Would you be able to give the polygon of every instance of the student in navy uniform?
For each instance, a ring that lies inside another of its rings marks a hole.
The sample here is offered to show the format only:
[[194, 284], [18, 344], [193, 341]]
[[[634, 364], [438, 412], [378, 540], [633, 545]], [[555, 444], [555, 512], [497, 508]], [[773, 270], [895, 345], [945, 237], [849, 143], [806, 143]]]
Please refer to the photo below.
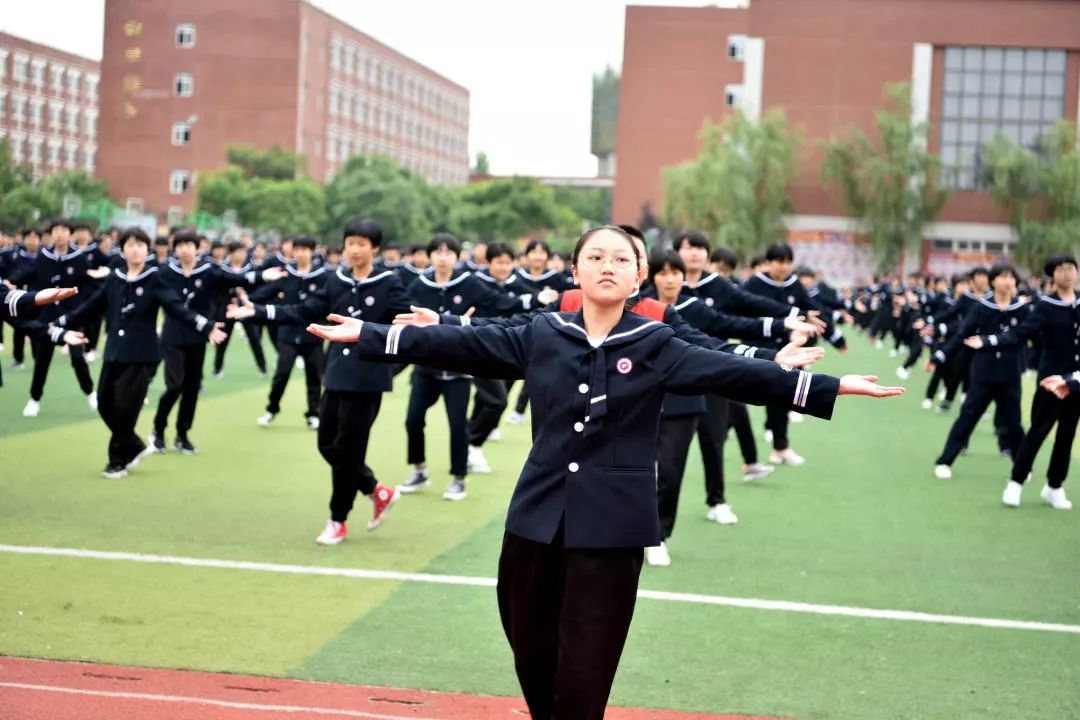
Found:
[[[37, 255], [40, 250], [41, 234], [36, 228], [28, 227], [22, 231], [22, 247], [16, 245], [14, 250], [8, 258], [4, 274], [1, 278], [6, 281], [17, 276], [25, 279], [21, 284], [12, 283], [12, 289], [26, 290], [29, 286], [27, 280], [33, 276], [33, 268]], [[33, 354], [33, 343], [22, 323], [13, 323], [12, 348], [13, 361], [11, 366], [12, 370], [22, 370], [25, 366], [25, 350], [28, 340]], [[35, 318], [38, 313], [34, 312]]]
[[[978, 352], [996, 348], [1023, 348], [1029, 340], [1040, 338], [1044, 343], [1037, 374], [1040, 382], [1052, 377], [1067, 377], [1080, 370], [1080, 301], [1076, 295], [1077, 261], [1072, 255], [1054, 254], [1045, 262], [1045, 274], [1053, 280], [1053, 291], [1039, 300], [1022, 324], [1005, 332], [965, 338], [964, 343]], [[1044, 441], [1056, 423], [1057, 430], [1047, 471], [1047, 482], [1041, 493], [1042, 498], [1058, 509], [1070, 509], [1071, 505], [1064, 493], [1063, 484], [1067, 477], [1073, 443], [1080, 414], [1080, 396], [1071, 394], [1062, 399], [1041, 385], [1034, 393], [1030, 415], [1031, 426], [1015, 455], [1010, 479], [1003, 494], [1003, 503], [1009, 506], [1019, 507], [1023, 485], [1031, 473], [1034, 461]]]
[[[33, 290], [51, 287], [78, 287], [84, 294], [95, 287], [94, 272], [88, 265], [88, 254], [71, 246], [71, 223], [66, 220], [56, 220], [49, 225], [49, 232], [53, 246], [40, 249], [32, 263], [24, 265], [7, 279], [15, 286], [25, 285]], [[34, 352], [34, 367], [29, 400], [23, 411], [24, 417], [38, 417], [40, 405], [56, 345], [46, 341], [38, 334], [38, 340], [31, 342]], [[97, 403], [93, 381], [81, 346], [72, 346], [68, 354], [80, 388], [92, 409], [96, 409]], [[30, 328], [39, 329], [55, 319], [59, 314], [73, 310], [83, 302], [77, 295], [58, 304], [46, 307]]]
[[[276, 335], [278, 357], [265, 412], [256, 422], [267, 428], [281, 410], [280, 404], [294, 365], [301, 361], [305, 374], [307, 405], [305, 420], [310, 429], [317, 430], [320, 422], [318, 412], [323, 366], [323, 345], [304, 331], [304, 322], [291, 324], [279, 324]], [[314, 267], [313, 259], [316, 242], [311, 236], [298, 236], [291, 241], [293, 260], [282, 268], [288, 273], [282, 280], [259, 291], [258, 295], [269, 299], [276, 292], [276, 303], [287, 305], [301, 303], [322, 288], [328, 276], [326, 267]]]
[[[194, 420], [198, 398], [202, 385], [207, 338], [203, 332], [191, 328], [186, 319], [169, 315], [165, 318], [161, 339], [161, 350], [164, 360], [165, 391], [159, 398], [149, 445], [158, 453], [166, 452], [166, 429], [172, 408], [179, 401], [175, 438], [173, 449], [187, 455], [195, 455], [197, 451], [189, 436]], [[182, 300], [185, 307], [202, 317], [215, 318], [215, 309], [230, 289], [240, 286], [255, 287], [262, 281], [270, 282], [283, 278], [286, 272], [278, 267], [258, 272], [251, 270], [243, 274], [225, 272], [220, 266], [209, 261], [197, 259], [198, 235], [194, 232], [182, 230], [173, 235], [173, 258], [163, 265], [157, 278]]]
[[[244, 276], [253, 271], [263, 271], [284, 267], [275, 265], [264, 267], [254, 262], [255, 253], [252, 254], [253, 261], [249, 263], [244, 245], [238, 241], [232, 241], [227, 244], [227, 261], [221, 265], [222, 271], [235, 276]], [[262, 344], [263, 329], [261, 325], [250, 323], [239, 323], [255, 361], [256, 366], [261, 376], [266, 378], [267, 366], [265, 354]], [[227, 337], [224, 341], [215, 347], [213, 369], [214, 377], [220, 380], [224, 375], [225, 354], [231, 340], [232, 334], [237, 324], [235, 320], [225, 319], [223, 329]], [[235, 286], [228, 291], [229, 303], [237, 297]]]
[[[61, 288], [57, 287], [44, 289], [39, 291], [30, 291], [19, 289], [9, 289], [0, 284], [0, 323], [9, 322], [17, 332], [27, 336], [28, 331], [23, 328], [23, 323], [40, 315], [42, 307], [74, 297], [78, 293], [78, 289], [74, 287]], [[66, 331], [62, 328], [37, 326], [29, 331], [29, 334], [55, 344], [74, 346], [85, 344], [86, 340], [84, 335], [76, 331]], [[3, 377], [0, 371], [0, 387], [3, 387]]]
[[427, 245], [421, 244], [414, 244], [409, 247], [408, 257], [396, 267], [396, 271], [403, 286], [408, 289], [417, 278], [424, 274], [430, 275], [430, 258]]
[[121, 233], [120, 242], [126, 262], [126, 270], [113, 270], [99, 289], [73, 313], [59, 317], [56, 325], [78, 327], [83, 318], [104, 310], [106, 318], [107, 336], [103, 363], [99, 380], [99, 413], [111, 432], [108, 453], [108, 463], [102, 475], [109, 478], [121, 478], [144, 457], [154, 451], [135, 434], [135, 426], [149, 386], [161, 357], [157, 332], [158, 308], [163, 308], [168, 315], [181, 319], [215, 344], [225, 338], [209, 319], [188, 309], [179, 296], [161, 280], [161, 267], [146, 267], [151, 250], [151, 240], [141, 229], [131, 228]]
[[537, 314], [529, 325], [514, 327], [385, 327], [335, 315], [329, 318], [341, 326], [312, 326], [311, 331], [329, 340], [354, 343], [356, 351], [374, 358], [422, 363], [451, 372], [474, 372], [492, 377], [527, 376], [534, 388], [534, 443], [511, 500], [500, 561], [497, 593], [503, 626], [512, 649], [519, 681], [532, 718], [602, 719], [633, 614], [644, 547], [660, 542], [655, 483], [656, 437], [662, 399], [666, 392], [721, 392], [751, 403], [786, 402], [816, 416], [830, 417], [837, 394], [893, 395], [902, 388], [881, 388], [863, 377], [831, 378], [694, 347], [675, 339], [671, 327], [625, 310], [626, 300], [636, 289], [639, 262], [631, 238], [618, 228], [604, 227], [585, 232], [574, 250], [572, 265], [585, 297], [581, 312]]
[[[995, 405], [995, 418], [1003, 429], [1003, 436], [1014, 459], [1025, 434], [1021, 422], [1021, 377], [1024, 367], [1024, 349], [1019, 343], [999, 347], [988, 340], [976, 353], [971, 365], [971, 384], [957, 418], [949, 432], [944, 448], [935, 462], [935, 475], [942, 479], [952, 478], [951, 466], [959, 454], [967, 445], [973, 430], [992, 401]], [[941, 349], [934, 353], [934, 362], [946, 362], [964, 346], [965, 339], [977, 335], [994, 337], [1017, 328], [1032, 311], [1032, 305], [1016, 298], [1017, 272], [1009, 265], [996, 265], [988, 271], [993, 294], [991, 298], [981, 300], [966, 316], [959, 332]]]
[[[464, 500], [467, 496], [465, 479], [468, 469], [468, 405], [472, 381], [467, 375], [435, 371], [424, 367], [413, 369], [406, 423], [408, 451], [407, 462], [414, 467], [413, 475], [398, 489], [407, 494], [421, 490], [430, 484], [426, 463], [425, 423], [427, 411], [442, 397], [445, 405], [450, 432], [451, 483], [442, 496], [448, 500]], [[532, 295], [511, 296], [500, 293], [468, 271], [458, 272], [454, 270], [460, 251], [460, 241], [450, 233], [436, 233], [425, 250], [432, 261], [433, 273], [419, 275], [407, 289], [413, 305], [440, 313], [459, 315], [474, 307], [478, 315], [507, 315], [532, 308]]]
[[[325, 545], [335, 545], [347, 538], [347, 521], [358, 492], [372, 500], [373, 515], [367, 526], [369, 532], [379, 527], [399, 496], [397, 491], [378, 482], [366, 459], [371, 429], [380, 409], [383, 394], [392, 390], [391, 367], [385, 364], [368, 362], [346, 345], [332, 343], [328, 352], [324, 377], [325, 388], [319, 405], [318, 450], [331, 469], [332, 490], [329, 507], [331, 516], [315, 542]], [[343, 230], [343, 266], [328, 276], [325, 283], [299, 303], [290, 305], [251, 305], [229, 308], [229, 318], [268, 323], [300, 323], [321, 321], [330, 313], [388, 323], [397, 314], [409, 311], [409, 300], [396, 273], [391, 269], [373, 270], [373, 263], [382, 239], [381, 228], [375, 220], [354, 218]]]

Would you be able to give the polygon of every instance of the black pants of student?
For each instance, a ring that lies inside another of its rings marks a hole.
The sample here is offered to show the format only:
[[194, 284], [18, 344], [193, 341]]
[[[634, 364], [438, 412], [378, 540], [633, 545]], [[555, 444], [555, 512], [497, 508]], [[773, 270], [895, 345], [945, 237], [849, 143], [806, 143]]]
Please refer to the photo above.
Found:
[[266, 411], [275, 414], [281, 411], [280, 403], [297, 357], [302, 357], [305, 364], [304, 368], [307, 394], [307, 409], [304, 417], [317, 417], [320, 397], [323, 362], [322, 343], [296, 344], [283, 342], [278, 345], [277, 363], [271, 385]]
[[698, 415], [685, 415], [673, 416], [663, 415], [660, 421], [657, 444], [657, 485], [658, 503], [662, 538], [665, 540], [671, 536], [675, 524], [679, 497], [690, 445], [702, 417]]
[[923, 350], [923, 344], [922, 339], [917, 333], [913, 333], [912, 337], [910, 337], [909, 353], [903, 364], [904, 369], [909, 369], [916, 364]]
[[950, 358], [948, 372], [946, 376], [946, 401], [952, 403], [958, 390], [961, 386], [966, 394], [970, 389], [970, 368], [974, 351], [964, 346], [959, 349], [953, 358]]
[[506, 532], [499, 563], [497, 591], [501, 621], [514, 656], [516, 674], [533, 720], [602, 720], [633, 615], [643, 555], [641, 548], [598, 550], [570, 549], [563, 547], [561, 530], [551, 545], [534, 542]]
[[766, 406], [765, 411], [766, 415], [765, 428], [772, 432], [772, 441], [773, 449], [777, 451], [787, 450], [789, 446], [788, 429], [789, 423], [788, 408], [785, 406]]
[[705, 395], [707, 413], [697, 422], [697, 432], [703, 465], [706, 494], [706, 505], [711, 506], [725, 503], [724, 460], [724, 451], [728, 430], [730, 400], [716, 395]]
[[740, 448], [741, 453], [745, 464], [753, 464], [758, 462], [756, 441], [746, 405], [735, 401], [729, 401], [729, 426], [734, 429]]
[[1053, 488], [1061, 488], [1067, 476], [1072, 448], [1080, 415], [1080, 397], [1072, 393], [1062, 401], [1049, 392], [1037, 387], [1033, 398], [1029, 430], [1015, 455], [1011, 478], [1015, 482], [1024, 483], [1031, 470], [1035, 459], [1043, 443], [1056, 423], [1057, 428], [1047, 473], [1047, 484]]
[[371, 495], [376, 489], [377, 481], [373, 471], [366, 464], [366, 455], [372, 426], [381, 408], [382, 393], [348, 392], [326, 390], [322, 396], [319, 407], [318, 449], [320, 453], [331, 469], [332, 490], [330, 504], [331, 519], [337, 522], [345, 522], [354, 505], [357, 493]]
[[[265, 355], [262, 345], [262, 326], [251, 323], [240, 323], [259, 371], [265, 374], [267, 368]], [[215, 347], [214, 366], [214, 373], [219, 374], [224, 368], [225, 354], [232, 337], [232, 333], [237, 321], [233, 320], [226, 320], [223, 330], [227, 335], [226, 339]]]
[[202, 384], [206, 344], [200, 343], [195, 345], [174, 346], [163, 346], [162, 351], [165, 367], [164, 371], [166, 390], [159, 399], [154, 421], [154, 428], [157, 433], [163, 434], [168, 424], [168, 418], [175, 404], [179, 401], [176, 429], [178, 438], [186, 438], [193, 424], [199, 392]]
[[473, 410], [468, 422], [468, 441], [471, 446], [481, 447], [491, 432], [497, 428], [500, 419], [508, 404], [506, 381], [499, 379], [475, 378], [473, 382], [476, 391], [473, 400]]
[[25, 333], [20, 327], [12, 326], [12, 353], [14, 364], [23, 364], [25, 361], [25, 347], [29, 337]]
[[126, 465], [147, 446], [134, 431], [150, 383], [156, 371], [157, 363], [134, 363], [104, 362], [98, 382], [98, 411], [111, 433], [108, 449], [108, 465]]
[[439, 372], [416, 367], [411, 374], [411, 388], [406, 419], [407, 441], [407, 462], [413, 465], [426, 463], [426, 447], [425, 428], [427, 411], [442, 397], [444, 401], [450, 432], [450, 473], [456, 477], [464, 477], [467, 472], [468, 438], [468, 405], [472, 382], [469, 378], [442, 379]]
[[[519, 414], [524, 414], [527, 408], [529, 401], [529, 394], [527, 385], [523, 381], [515, 403], [515, 411]], [[512, 380], [507, 383], [507, 393], [509, 394], [510, 391], [516, 383], [516, 380]]]
[[972, 433], [981, 417], [993, 401], [996, 407], [996, 419], [1000, 422], [1005, 442], [1013, 457], [1017, 457], [1024, 436], [1020, 411], [1021, 389], [1020, 377], [1001, 382], [973, 381], [957, 418], [949, 432], [944, 449], [935, 464], [951, 465], [962, 450], [967, 446]]
[[[32, 342], [34, 357], [34, 368], [30, 391], [31, 398], [36, 401], [40, 401], [42, 397], [49, 370], [56, 348], [46, 337]], [[84, 395], [88, 395], [94, 391], [94, 384], [85, 357], [84, 350], [78, 346], [69, 346], [69, 357], [79, 385]]]
[[100, 315], [91, 319], [87, 322], [83, 331], [87, 339], [85, 350], [97, 350], [99, 340], [101, 333], [103, 319]]
[[934, 370], [928, 383], [925, 397], [929, 400], [933, 400], [942, 382], [945, 382], [948, 374], [948, 366], [936, 363]]

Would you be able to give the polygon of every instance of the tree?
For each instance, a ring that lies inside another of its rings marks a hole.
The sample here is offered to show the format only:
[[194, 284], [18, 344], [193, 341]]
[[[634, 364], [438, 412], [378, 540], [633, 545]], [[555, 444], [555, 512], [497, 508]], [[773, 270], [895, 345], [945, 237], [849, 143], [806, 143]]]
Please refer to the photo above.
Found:
[[84, 170], [63, 170], [50, 175], [39, 183], [40, 206], [44, 215], [55, 216], [63, 213], [63, 204], [66, 197], [73, 196], [78, 197], [84, 209], [91, 204], [110, 199], [107, 187], [104, 182], [95, 178]]
[[915, 247], [921, 239], [923, 226], [937, 217], [949, 195], [938, 186], [940, 167], [939, 159], [927, 151], [928, 123], [913, 123], [911, 117], [911, 89], [908, 83], [886, 85], [884, 106], [875, 113], [876, 143], [855, 127], [842, 131], [824, 143], [825, 157], [821, 169], [822, 179], [832, 185], [849, 212], [869, 234], [875, 246], [878, 268], [883, 271], [895, 268], [905, 250]]
[[0, 227], [15, 229], [27, 226], [42, 218], [60, 216], [64, 209], [64, 199], [69, 196], [78, 196], [85, 212], [80, 215], [95, 216], [88, 208], [107, 202], [111, 203], [105, 184], [83, 171], [68, 170], [58, 172], [39, 182], [34, 181], [32, 169], [27, 165], [14, 165], [7, 140], [0, 140]]
[[552, 188], [542, 185], [532, 178], [515, 177], [496, 179], [465, 186], [456, 191], [458, 203], [451, 209], [450, 224], [462, 239], [474, 241], [512, 240], [541, 229], [554, 230], [565, 224], [569, 219], [565, 213], [560, 213]]
[[570, 210], [583, 221], [591, 226], [606, 224], [611, 221], [611, 204], [612, 194], [610, 188], [598, 188], [567, 186], [554, 186], [555, 203]]
[[1053, 252], [1075, 252], [1080, 238], [1080, 155], [1077, 151], [1077, 129], [1074, 124], [1062, 121], [1042, 137], [1034, 149], [1025, 148], [1003, 134], [997, 135], [988, 142], [983, 153], [984, 165], [983, 181], [995, 203], [1006, 212], [1019, 239], [1012, 254], [1019, 263], [1029, 268], [1036, 268]]
[[475, 165], [472, 171], [473, 174], [483, 176], [490, 175], [489, 159], [486, 153], [481, 150], [477, 155]]
[[234, 165], [224, 169], [200, 174], [197, 196], [198, 212], [220, 217], [230, 210], [235, 211], [239, 224], [261, 230], [277, 230], [284, 233], [301, 233], [312, 234], [318, 232], [325, 220], [325, 201], [322, 188], [310, 179], [281, 180], [258, 177], [248, 178], [240, 167]]
[[432, 191], [423, 179], [397, 166], [391, 159], [381, 156], [352, 156], [325, 189], [326, 210], [324, 228], [327, 234], [339, 233], [349, 219], [358, 216], [365, 216], [377, 219], [383, 228], [385, 239], [405, 243], [426, 239], [431, 233], [435, 219], [432, 209], [433, 199], [439, 200], [444, 197], [437, 191]]
[[266, 150], [262, 150], [246, 145], [233, 145], [226, 148], [226, 159], [229, 164], [239, 167], [247, 178], [262, 178], [278, 180], [292, 180], [304, 169], [305, 163], [303, 156], [291, 152], [275, 145]]
[[773, 109], [757, 123], [750, 122], [741, 112], [731, 115], [720, 124], [705, 121], [699, 134], [701, 148], [696, 159], [663, 169], [665, 188], [665, 220], [670, 226], [691, 227], [709, 233], [717, 244], [728, 246], [744, 259], [762, 246], [783, 237], [785, 230], [783, 215], [790, 205], [788, 193], [796, 175], [795, 154], [801, 142], [801, 130], [788, 128], [785, 112]]

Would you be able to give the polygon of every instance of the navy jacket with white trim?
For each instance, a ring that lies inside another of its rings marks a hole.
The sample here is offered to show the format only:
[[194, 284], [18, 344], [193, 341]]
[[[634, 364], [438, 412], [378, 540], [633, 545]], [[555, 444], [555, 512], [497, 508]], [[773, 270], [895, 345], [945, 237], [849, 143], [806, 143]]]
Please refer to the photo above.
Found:
[[1029, 314], [1019, 325], [1001, 333], [995, 333], [982, 336], [985, 347], [1008, 347], [1025, 344], [1029, 339], [1040, 339], [1044, 342], [1039, 360], [1038, 375], [1040, 379], [1054, 375], [1067, 375], [1080, 369], [1080, 298], [1066, 303], [1056, 292], [1044, 296], [1032, 306]]
[[1005, 309], [1000, 308], [992, 300], [983, 298], [967, 312], [959, 331], [941, 348], [934, 353], [933, 358], [936, 363], [945, 363], [960, 352], [964, 339], [970, 336], [994, 336], [992, 340], [988, 338], [982, 349], [975, 351], [971, 367], [971, 381], [992, 382], [1018, 381], [1025, 366], [1024, 343], [1011, 343], [1002, 345], [997, 342], [997, 337], [1015, 330], [1028, 316], [1032, 309], [1032, 304], [1014, 299]]
[[[160, 280], [180, 297], [186, 307], [196, 314], [211, 318], [215, 317], [218, 306], [225, 301], [229, 290], [238, 286], [255, 287], [261, 283], [261, 274], [253, 269], [241, 274], [227, 271], [221, 266], [209, 261], [198, 261], [189, 275], [185, 276], [180, 262], [173, 258], [161, 268]], [[178, 346], [203, 344], [207, 342], [206, 334], [193, 328], [186, 320], [167, 315], [164, 322], [161, 339], [162, 346]]]
[[524, 378], [531, 389], [533, 445], [513, 494], [506, 522], [508, 532], [536, 542], [553, 543], [559, 524], [565, 522], [565, 546], [573, 548], [638, 548], [660, 544], [655, 471], [657, 438], [662, 399], [667, 391], [687, 394], [716, 393], [742, 402], [787, 406], [818, 417], [830, 418], [839, 388], [839, 379], [696, 347], [677, 339], [668, 325], [628, 312], [597, 348], [586, 337], [581, 313], [540, 313], [526, 325], [512, 327], [402, 326], [363, 325], [359, 341], [352, 345], [364, 356], [386, 362], [411, 362], [442, 370], [498, 378]]

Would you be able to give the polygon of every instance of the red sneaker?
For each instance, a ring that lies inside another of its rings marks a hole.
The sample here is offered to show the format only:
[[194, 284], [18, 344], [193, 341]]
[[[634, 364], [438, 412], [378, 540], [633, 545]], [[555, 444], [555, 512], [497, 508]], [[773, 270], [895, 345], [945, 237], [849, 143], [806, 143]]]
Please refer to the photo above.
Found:
[[377, 529], [385, 518], [391, 507], [397, 502], [401, 495], [400, 491], [382, 485], [378, 485], [370, 497], [373, 504], [373, 513], [372, 518], [367, 525], [367, 530], [370, 531]]
[[339, 523], [329, 519], [323, 531], [316, 539], [316, 544], [327, 545], [336, 545], [341, 543], [346, 537], [348, 532], [346, 523]]

